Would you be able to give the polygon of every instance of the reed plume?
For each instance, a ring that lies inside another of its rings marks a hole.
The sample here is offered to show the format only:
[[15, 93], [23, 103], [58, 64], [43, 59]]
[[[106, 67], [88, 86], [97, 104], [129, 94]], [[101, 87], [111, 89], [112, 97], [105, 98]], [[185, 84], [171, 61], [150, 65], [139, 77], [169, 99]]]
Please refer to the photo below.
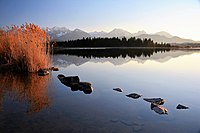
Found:
[[51, 65], [51, 55], [52, 47], [50, 43], [50, 36], [46, 34], [47, 29], [45, 30], [42, 29], [38, 26], [34, 24], [29, 24], [27, 23], [20, 26], [14, 26], [16, 25], [9, 26], [0, 29], [0, 65], [5, 64], [9, 64], [10, 66], [14, 66], [14, 69], [18, 71], [29, 72], [35, 72], [41, 69], [49, 68]]

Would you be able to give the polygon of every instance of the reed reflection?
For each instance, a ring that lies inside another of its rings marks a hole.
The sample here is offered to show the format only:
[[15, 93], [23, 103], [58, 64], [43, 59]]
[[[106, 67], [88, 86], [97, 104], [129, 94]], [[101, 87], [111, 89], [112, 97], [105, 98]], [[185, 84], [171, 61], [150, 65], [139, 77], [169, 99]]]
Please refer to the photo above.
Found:
[[[13, 101], [24, 102], [28, 103], [27, 112], [27, 113], [31, 113], [38, 112], [43, 109], [48, 107], [50, 102], [50, 100], [48, 96], [48, 84], [50, 80], [51, 77], [46, 76], [42, 77], [41, 77], [36, 74], [23, 75], [7, 73], [3, 73], [5, 74], [0, 74], [0, 84], [1, 82], [0, 89], [0, 109], [3, 110], [3, 101], [6, 97], [7, 96], [13, 100]], [[4, 95], [7, 94], [9, 95]]]

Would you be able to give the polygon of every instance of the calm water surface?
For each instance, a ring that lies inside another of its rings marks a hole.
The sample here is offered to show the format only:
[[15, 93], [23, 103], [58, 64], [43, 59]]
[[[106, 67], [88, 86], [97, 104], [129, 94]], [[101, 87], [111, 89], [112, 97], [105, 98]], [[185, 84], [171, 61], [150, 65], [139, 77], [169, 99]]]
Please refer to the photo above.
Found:
[[[189, 51], [175, 50], [177, 51], [157, 52], [150, 56], [139, 55], [134, 57], [126, 56], [111, 57], [87, 56], [78, 56], [71, 54], [62, 54], [54, 55], [54, 65], [60, 68], [60, 72], [52, 72], [50, 76], [42, 77], [32, 74], [33, 75], [0, 74], [0, 133], [30, 133], [35, 132], [82, 133], [112, 133], [132, 133], [136, 132], [141, 133], [147, 133], [151, 132], [158, 133], [199, 133], [200, 131], [200, 70], [200, 51]], [[81, 91], [73, 91], [68, 87], [64, 85], [58, 80], [57, 75], [62, 73], [67, 76], [74, 75], [78, 75], [82, 81], [86, 81], [92, 83], [93, 91], [91, 94], [85, 94]], [[150, 104], [143, 100], [143, 98], [161, 97], [167, 101], [162, 106], [168, 110], [168, 115], [161, 115], [151, 110]], [[133, 91], [143, 96], [138, 99], [132, 99], [125, 96]], [[190, 110], [177, 110], [176, 107], [179, 103], [190, 107]], [[122, 87], [124, 92], [120, 93], [112, 90], [116, 87]]]

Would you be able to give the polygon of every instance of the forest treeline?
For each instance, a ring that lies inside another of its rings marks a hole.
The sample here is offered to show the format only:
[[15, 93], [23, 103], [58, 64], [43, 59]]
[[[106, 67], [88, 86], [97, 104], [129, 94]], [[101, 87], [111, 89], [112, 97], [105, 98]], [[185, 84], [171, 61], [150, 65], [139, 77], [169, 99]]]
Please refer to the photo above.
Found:
[[85, 38], [76, 40], [72, 40], [61, 42], [56, 42], [56, 46], [59, 47], [171, 47], [171, 45], [167, 43], [161, 43], [153, 42], [153, 40], [149, 39], [143, 39], [132, 37], [128, 39], [124, 37], [121, 39], [117, 37], [112, 37], [114, 38]]

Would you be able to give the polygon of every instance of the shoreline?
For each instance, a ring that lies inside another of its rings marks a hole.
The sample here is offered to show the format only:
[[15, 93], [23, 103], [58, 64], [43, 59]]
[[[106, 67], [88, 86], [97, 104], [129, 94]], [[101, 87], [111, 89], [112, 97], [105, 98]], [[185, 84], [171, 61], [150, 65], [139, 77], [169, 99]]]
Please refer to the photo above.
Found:
[[115, 50], [120, 49], [161, 49], [166, 50], [164, 49], [169, 50], [200, 50], [200, 47], [193, 47], [189, 48], [181, 47], [54, 47], [54, 51], [70, 50], [100, 50], [113, 49], [117, 49]]
[[99, 50], [103, 49], [101, 50], [108, 49], [175, 49], [172, 47], [55, 47], [54, 50], [82, 50], [87, 49], [85, 50], [92, 49], [90, 50], [94, 49], [95, 51], [95, 49]]

